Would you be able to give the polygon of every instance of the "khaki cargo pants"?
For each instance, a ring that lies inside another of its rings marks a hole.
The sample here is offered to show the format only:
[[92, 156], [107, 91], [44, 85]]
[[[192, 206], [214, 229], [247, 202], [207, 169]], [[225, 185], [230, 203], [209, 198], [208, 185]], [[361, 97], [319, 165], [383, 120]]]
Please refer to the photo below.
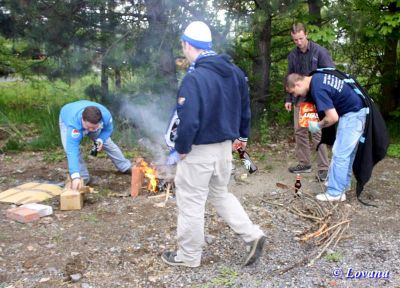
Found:
[[192, 150], [184, 159], [178, 162], [177, 171], [175, 178], [176, 190], [176, 195], [178, 210], [178, 220], [177, 235], [178, 245], [177, 258], [186, 263], [195, 266], [200, 265], [202, 250], [204, 243], [204, 217], [207, 198], [217, 211], [218, 215], [222, 217], [231, 228], [246, 242], [250, 242], [260, 237], [264, 234], [257, 225], [254, 225], [238, 200], [233, 194], [228, 191], [228, 185], [230, 178], [232, 166], [232, 141], [226, 141], [221, 143], [202, 145], [193, 145]]

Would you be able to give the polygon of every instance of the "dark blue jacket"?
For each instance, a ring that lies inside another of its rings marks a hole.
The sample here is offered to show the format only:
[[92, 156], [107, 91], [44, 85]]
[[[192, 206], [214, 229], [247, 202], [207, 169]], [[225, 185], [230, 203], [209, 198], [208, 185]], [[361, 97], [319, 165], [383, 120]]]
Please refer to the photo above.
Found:
[[175, 149], [181, 154], [186, 154], [190, 152], [192, 144], [196, 145], [218, 143], [228, 140], [233, 140], [241, 137], [243, 140], [247, 141], [250, 129], [250, 105], [247, 82], [244, 74], [238, 67], [233, 64], [225, 57], [217, 55], [201, 58], [196, 61], [195, 70], [185, 76], [178, 92], [178, 98], [185, 98], [183, 105], [178, 105], [177, 111], [180, 121], [177, 133], [178, 136], [175, 142]]

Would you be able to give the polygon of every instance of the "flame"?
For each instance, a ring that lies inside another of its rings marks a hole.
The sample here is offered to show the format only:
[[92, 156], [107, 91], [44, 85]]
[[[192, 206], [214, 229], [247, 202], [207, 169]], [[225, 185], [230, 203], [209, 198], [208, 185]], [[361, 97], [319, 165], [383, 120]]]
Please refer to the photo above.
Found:
[[157, 177], [157, 173], [155, 169], [151, 168], [148, 164], [148, 163], [143, 160], [141, 160], [140, 164], [140, 168], [143, 173], [145, 177], [149, 179], [149, 181], [147, 189], [151, 192], [156, 192], [158, 182]]

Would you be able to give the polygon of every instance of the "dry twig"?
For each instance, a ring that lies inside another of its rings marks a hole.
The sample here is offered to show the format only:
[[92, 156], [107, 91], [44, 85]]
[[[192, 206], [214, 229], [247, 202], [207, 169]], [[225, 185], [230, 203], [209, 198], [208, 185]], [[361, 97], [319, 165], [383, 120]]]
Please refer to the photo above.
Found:
[[[285, 273], [300, 264], [308, 262], [309, 266], [314, 264], [316, 260], [320, 258], [333, 244], [334, 248], [340, 240], [343, 239], [343, 235], [349, 227], [350, 223], [348, 212], [345, 208], [347, 207], [336, 203], [322, 204], [315, 199], [315, 196], [308, 193], [303, 189], [298, 197], [293, 197], [293, 188], [279, 182], [278, 188], [290, 187], [280, 195], [285, 196], [284, 203], [280, 204], [276, 202], [272, 203], [264, 201], [265, 203], [283, 207], [292, 213], [300, 217], [313, 221], [318, 228], [314, 231], [304, 235], [300, 240], [305, 241], [315, 240], [313, 243], [317, 246], [323, 248], [318, 248], [315, 252], [304, 258], [298, 263], [292, 266], [279, 271], [280, 274]], [[321, 189], [323, 192], [324, 188], [321, 183]], [[291, 198], [287, 198], [288, 195], [292, 196]], [[315, 255], [314, 257], [310, 255]]]

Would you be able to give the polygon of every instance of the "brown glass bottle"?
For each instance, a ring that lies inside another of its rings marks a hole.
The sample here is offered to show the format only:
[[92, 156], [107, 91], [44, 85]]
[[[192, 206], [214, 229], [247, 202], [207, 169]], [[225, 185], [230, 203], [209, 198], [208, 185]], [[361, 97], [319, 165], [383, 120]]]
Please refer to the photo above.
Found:
[[242, 162], [244, 166], [249, 172], [251, 174], [257, 171], [257, 167], [251, 159], [248, 153], [240, 147], [240, 148], [237, 149], [237, 151]]

